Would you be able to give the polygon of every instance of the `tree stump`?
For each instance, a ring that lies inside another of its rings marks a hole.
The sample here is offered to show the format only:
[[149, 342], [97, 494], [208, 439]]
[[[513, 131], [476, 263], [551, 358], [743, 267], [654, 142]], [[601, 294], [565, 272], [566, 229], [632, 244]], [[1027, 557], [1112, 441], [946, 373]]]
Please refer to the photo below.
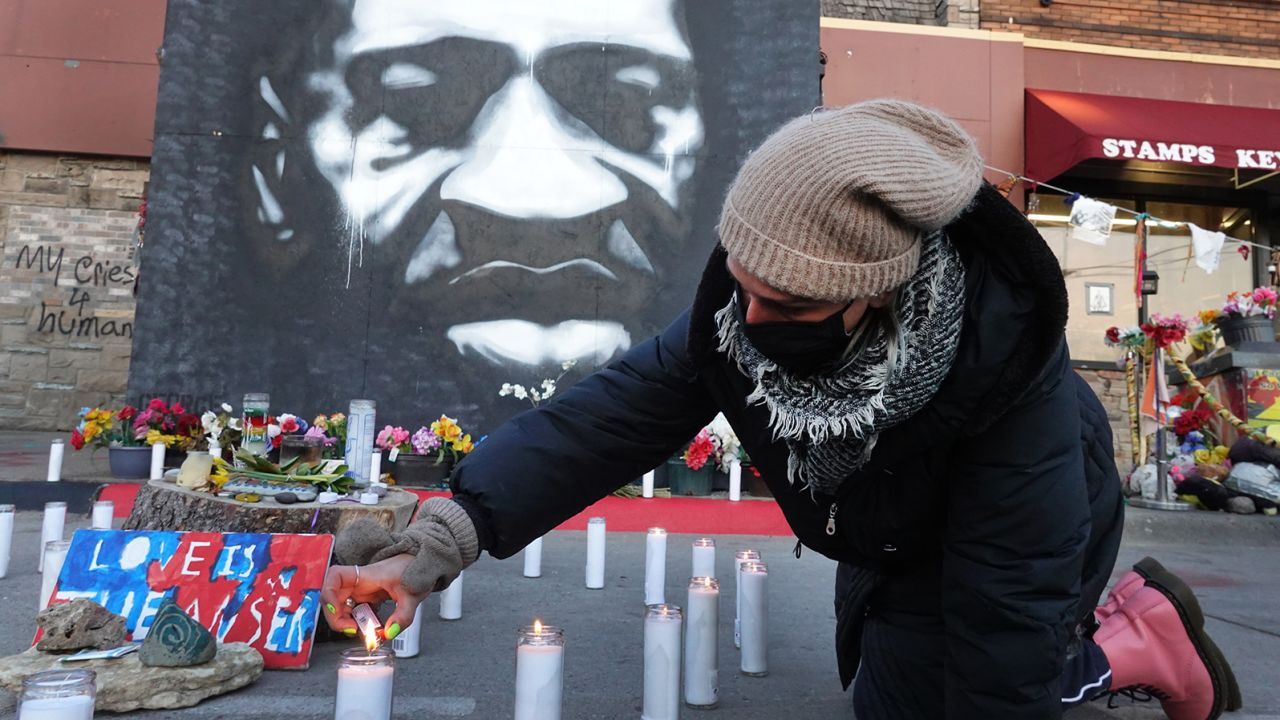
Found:
[[392, 488], [376, 507], [347, 502], [323, 505], [316, 502], [281, 504], [264, 497], [259, 503], [247, 503], [206, 493], [188, 490], [163, 480], [151, 480], [140, 489], [129, 516], [123, 525], [125, 530], [161, 530], [178, 531], [335, 534], [348, 524], [359, 518], [371, 518], [390, 530], [400, 530], [408, 525], [419, 499], [412, 493]]

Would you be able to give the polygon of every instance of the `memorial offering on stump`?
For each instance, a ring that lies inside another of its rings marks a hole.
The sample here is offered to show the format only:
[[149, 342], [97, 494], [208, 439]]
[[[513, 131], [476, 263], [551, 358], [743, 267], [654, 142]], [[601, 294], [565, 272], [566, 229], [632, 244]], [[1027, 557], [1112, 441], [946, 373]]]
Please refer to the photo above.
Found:
[[111, 612], [94, 601], [83, 598], [78, 598], [52, 605], [39, 612], [36, 618], [39, 639], [35, 646], [37, 650], [45, 652], [71, 652], [88, 648], [107, 649], [118, 647], [127, 641], [127, 632], [124, 618]]
[[184, 667], [203, 664], [213, 659], [217, 650], [216, 643], [211, 633], [186, 613], [171, 599], [166, 599], [162, 603], [153, 620], [140, 649], [139, 659], [144, 666], [155, 667]]
[[160, 645], [169, 645], [169, 639], [198, 636], [192, 629], [183, 630], [175, 611], [186, 614], [222, 643], [248, 642], [270, 669], [305, 669], [308, 665], [319, 608], [319, 596], [329, 561], [333, 539], [331, 535], [306, 535], [104, 530], [80, 530], [75, 533], [53, 595], [55, 604], [76, 597], [92, 600], [123, 617], [130, 639], [145, 642], [152, 631], [172, 634], [159, 637]]

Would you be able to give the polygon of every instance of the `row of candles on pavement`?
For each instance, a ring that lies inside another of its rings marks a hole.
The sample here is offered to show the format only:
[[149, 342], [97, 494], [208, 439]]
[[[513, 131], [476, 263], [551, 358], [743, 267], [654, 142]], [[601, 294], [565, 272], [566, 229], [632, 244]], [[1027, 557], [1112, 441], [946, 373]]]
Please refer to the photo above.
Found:
[[[643, 720], [676, 720], [680, 713], [682, 676], [684, 704], [694, 708], [712, 708], [718, 704], [719, 583], [715, 571], [716, 544], [712, 538], [701, 538], [692, 543], [693, 570], [684, 609], [665, 601], [667, 532], [661, 528], [651, 528], [646, 536], [643, 701]], [[352, 611], [368, 648], [343, 651], [339, 668], [335, 718], [341, 720], [359, 717], [380, 720], [391, 717], [395, 657], [412, 657], [419, 653], [422, 605], [417, 608], [411, 630], [395, 638], [391, 652], [377, 646], [379, 623], [371, 608], [362, 604]], [[536, 622], [518, 631], [514, 720], [558, 720], [562, 716], [564, 629]], [[736, 605], [734, 623], [734, 644], [741, 649], [740, 672], [748, 676], [767, 675], [767, 568], [756, 551], [743, 549], [735, 554]], [[585, 583], [588, 589], [604, 588], [605, 518], [588, 520]], [[461, 618], [462, 574], [441, 595], [440, 618], [452, 620]], [[524, 577], [541, 577], [542, 538], [538, 538], [523, 550]]]
[[[44, 509], [41, 536], [41, 550], [38, 556], [38, 571], [43, 574], [37, 610], [43, 610], [48, 604], [71, 542], [65, 539], [66, 502], [46, 502]], [[10, 564], [15, 513], [15, 505], [3, 503], [0, 507], [0, 578], [6, 578]], [[114, 505], [112, 501], [95, 501], [92, 508], [91, 525], [92, 529], [111, 529], [114, 515]]]

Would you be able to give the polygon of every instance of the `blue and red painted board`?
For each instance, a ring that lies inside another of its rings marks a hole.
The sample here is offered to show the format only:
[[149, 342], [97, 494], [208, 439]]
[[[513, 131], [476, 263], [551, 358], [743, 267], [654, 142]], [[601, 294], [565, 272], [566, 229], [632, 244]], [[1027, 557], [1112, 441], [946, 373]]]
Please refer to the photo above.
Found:
[[305, 669], [308, 665], [319, 608], [319, 595], [331, 555], [332, 535], [96, 530], [78, 530], [74, 535], [53, 596], [55, 603], [85, 597], [124, 617], [132, 640], [143, 640], [162, 601], [168, 596], [201, 624], [212, 631], [219, 642], [245, 642], [261, 651], [268, 669]]

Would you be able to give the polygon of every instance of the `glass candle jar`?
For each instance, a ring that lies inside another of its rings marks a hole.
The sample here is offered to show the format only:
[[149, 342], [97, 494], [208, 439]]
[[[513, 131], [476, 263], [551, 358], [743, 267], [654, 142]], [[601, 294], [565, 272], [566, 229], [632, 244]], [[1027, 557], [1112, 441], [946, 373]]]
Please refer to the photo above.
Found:
[[533, 625], [520, 629], [517, 638], [516, 685], [514, 720], [560, 720], [561, 714], [563, 683], [563, 655], [565, 640], [562, 629], [535, 621]]
[[85, 669], [53, 670], [33, 674], [23, 680], [17, 715], [18, 720], [93, 720], [96, 691], [96, 675], [94, 671]]
[[643, 681], [642, 720], [679, 720], [681, 655], [682, 612], [680, 607], [669, 604], [654, 604], [647, 606], [644, 618]]
[[375, 400], [357, 399], [350, 402], [347, 418], [347, 434], [345, 450], [345, 462], [355, 480], [355, 485], [359, 487], [367, 486], [371, 480], [369, 473], [375, 436], [376, 412], [376, 404]]
[[39, 599], [38, 610], [42, 610], [49, 605], [70, 546], [71, 542], [66, 540], [55, 540], [46, 544], [43, 550], [44, 571], [41, 577], [41, 595]]
[[308, 437], [304, 435], [288, 435], [282, 438], [280, 450], [279, 464], [283, 467], [296, 458], [299, 464], [313, 464], [321, 461], [324, 448], [323, 439], [318, 437]]
[[250, 393], [243, 395], [242, 414], [243, 423], [241, 445], [243, 449], [258, 455], [265, 455], [268, 451], [269, 447], [267, 419], [268, 418], [270, 397], [265, 393]]
[[370, 651], [363, 648], [352, 648], [342, 652], [340, 657], [335, 707], [335, 720], [391, 720], [394, 676], [394, 662], [393, 653], [387, 649], [381, 648]]

